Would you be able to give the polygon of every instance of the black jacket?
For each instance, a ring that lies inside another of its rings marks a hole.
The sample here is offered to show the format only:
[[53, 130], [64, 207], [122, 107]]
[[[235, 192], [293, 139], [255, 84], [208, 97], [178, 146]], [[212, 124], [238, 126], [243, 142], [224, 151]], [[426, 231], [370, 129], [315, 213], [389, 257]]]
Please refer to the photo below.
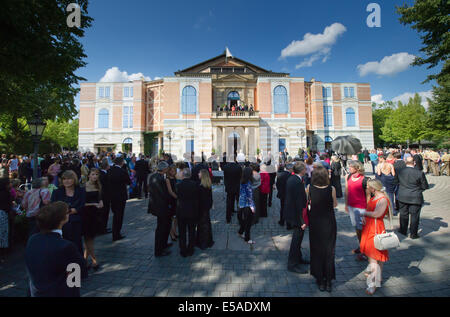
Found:
[[200, 185], [199, 188], [199, 207], [201, 211], [208, 211], [212, 208], [213, 202], [212, 196], [212, 192], [211, 188], [206, 188]]
[[423, 198], [423, 191], [429, 188], [427, 180], [423, 172], [415, 168], [410, 167], [406, 167], [399, 172], [395, 177], [394, 183], [399, 184], [398, 197], [398, 201], [409, 204], [422, 205], [424, 201]]
[[230, 163], [227, 163], [224, 167], [223, 169], [224, 173], [224, 177], [225, 189], [227, 193], [239, 193], [240, 187], [240, 182], [242, 173], [242, 169], [240, 165], [234, 162]]
[[279, 172], [276, 179], [277, 197], [280, 199], [285, 199], [287, 181], [290, 175], [292, 174], [287, 171], [283, 171]]
[[199, 205], [200, 195], [200, 185], [196, 182], [192, 180], [188, 179], [184, 179], [176, 185], [177, 195], [177, 218], [188, 219], [197, 219], [199, 215], [199, 211], [200, 203]]
[[149, 164], [147, 160], [140, 159], [142, 160], [137, 161], [135, 165], [135, 169], [137, 178], [145, 179], [149, 174], [150, 172]]
[[148, 212], [158, 217], [170, 214], [169, 213], [168, 209], [169, 207], [169, 195], [166, 182], [164, 176], [156, 171], [155, 173], [151, 174], [149, 181], [149, 199]]
[[298, 227], [303, 226], [304, 222], [302, 214], [303, 210], [306, 206], [306, 194], [304, 185], [301, 179], [296, 175], [292, 175], [287, 179], [286, 190], [285, 203], [284, 208], [285, 218], [288, 224]]
[[78, 186], [76, 186], [74, 192], [74, 197], [68, 197], [64, 187], [60, 187], [53, 191], [51, 198], [51, 202], [62, 201], [69, 205], [69, 209], [74, 208], [76, 209], [77, 213], [69, 216], [69, 222], [81, 222], [83, 209], [85, 204], [86, 198], [86, 194], [85, 189]]
[[109, 185], [107, 178], [107, 171], [100, 170], [100, 172], [99, 179], [102, 186], [101, 196], [103, 201], [108, 201], [110, 200]]
[[59, 233], [50, 232], [52, 233], [39, 233], [32, 236], [28, 241], [25, 254], [25, 260], [28, 273], [31, 283], [31, 295], [34, 297], [80, 297], [80, 288], [75, 287], [69, 288], [67, 284], [67, 266], [72, 263], [78, 264], [81, 269], [81, 278], [87, 277], [88, 274], [84, 259], [75, 245], [71, 242], [62, 238]]
[[108, 188], [110, 196], [112, 202], [117, 201], [125, 201], [128, 199], [127, 186], [131, 184], [130, 178], [126, 171], [122, 168], [116, 165], [114, 165], [108, 170], [107, 175]]

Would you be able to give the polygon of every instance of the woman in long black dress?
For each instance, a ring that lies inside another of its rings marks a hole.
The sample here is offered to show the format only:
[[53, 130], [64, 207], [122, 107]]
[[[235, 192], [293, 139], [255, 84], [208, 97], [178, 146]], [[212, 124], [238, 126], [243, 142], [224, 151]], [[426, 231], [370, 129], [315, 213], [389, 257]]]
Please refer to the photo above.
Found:
[[343, 196], [341, 182], [341, 173], [342, 167], [338, 157], [336, 156], [332, 156], [331, 171], [331, 185], [335, 188], [336, 192], [336, 197], [338, 198], [342, 198]]
[[315, 277], [320, 290], [331, 292], [331, 282], [335, 277], [335, 250], [337, 230], [334, 208], [337, 206], [336, 191], [329, 183], [328, 171], [324, 168], [316, 167], [312, 173], [311, 185], [307, 189], [307, 194], [310, 201], [311, 207], [309, 214], [310, 228], [309, 227], [310, 249], [310, 267], [311, 275]]
[[212, 198], [211, 179], [208, 170], [203, 169], [199, 172], [200, 186], [200, 208], [199, 219], [197, 229], [197, 246], [203, 250], [212, 247], [214, 243], [212, 235], [212, 228], [210, 218], [210, 210], [212, 207], [213, 202]]
[[166, 183], [169, 196], [169, 212], [171, 220], [171, 225], [170, 236], [172, 241], [177, 241], [177, 225], [176, 212], [177, 202], [176, 185], [177, 181], [176, 177], [177, 173], [177, 169], [175, 165], [170, 165], [167, 171], [166, 178]]
[[103, 202], [101, 198], [101, 184], [99, 179], [100, 171], [94, 168], [88, 172], [85, 190], [86, 190], [86, 202], [82, 214], [82, 223], [85, 246], [84, 258], [87, 262], [90, 256], [92, 260], [92, 268], [96, 271], [100, 268], [94, 251], [94, 239], [100, 225], [100, 213], [103, 207]]
[[62, 228], [64, 239], [71, 241], [76, 245], [81, 255], [83, 255], [82, 234], [82, 212], [85, 204], [86, 194], [85, 189], [80, 187], [78, 184], [78, 178], [75, 172], [71, 170], [66, 170], [61, 176], [62, 186], [52, 192], [51, 200], [52, 202], [59, 201], [63, 201], [69, 205], [69, 220]]

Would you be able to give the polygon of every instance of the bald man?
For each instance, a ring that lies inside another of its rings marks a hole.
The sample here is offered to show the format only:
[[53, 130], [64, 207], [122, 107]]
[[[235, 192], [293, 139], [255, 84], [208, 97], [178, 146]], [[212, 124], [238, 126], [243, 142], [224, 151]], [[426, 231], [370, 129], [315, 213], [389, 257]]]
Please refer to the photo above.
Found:
[[410, 236], [413, 240], [419, 238], [418, 231], [420, 212], [424, 201], [422, 192], [430, 187], [429, 186], [424, 173], [418, 169], [414, 168], [415, 164], [413, 156], [406, 159], [406, 168], [401, 169], [398, 174], [395, 175], [395, 181], [399, 186], [398, 195], [400, 218], [400, 228], [398, 232], [406, 236], [410, 217], [411, 215]]

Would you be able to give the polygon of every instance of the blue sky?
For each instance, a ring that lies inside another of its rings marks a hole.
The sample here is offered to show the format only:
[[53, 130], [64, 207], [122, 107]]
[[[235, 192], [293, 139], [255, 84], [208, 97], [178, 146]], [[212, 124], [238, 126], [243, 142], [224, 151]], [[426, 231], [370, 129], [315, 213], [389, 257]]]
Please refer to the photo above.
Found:
[[91, 0], [88, 13], [95, 20], [81, 40], [84, 45], [88, 65], [76, 73], [91, 82], [96, 82], [103, 78], [107, 70], [116, 67], [129, 75], [141, 73], [150, 78], [172, 76], [175, 71], [188, 67], [223, 53], [227, 45], [234, 56], [270, 70], [289, 73], [293, 76], [329, 82], [356, 82], [371, 83], [372, 93], [377, 101], [407, 99], [408, 93], [421, 92], [428, 96], [432, 84], [421, 84], [428, 74], [437, 70], [408, 66], [409, 62], [414, 55], [421, 55], [419, 50], [422, 46], [419, 34], [408, 26], [401, 25], [395, 12], [395, 5], [400, 5], [406, 1], [376, 1], [381, 6], [381, 28], [369, 28], [366, 24], [368, 4], [375, 1], [351, 0], [325, 0], [305, 1], [229, 0], [225, 1], [207, 0], [180, 1], [126, 0]]

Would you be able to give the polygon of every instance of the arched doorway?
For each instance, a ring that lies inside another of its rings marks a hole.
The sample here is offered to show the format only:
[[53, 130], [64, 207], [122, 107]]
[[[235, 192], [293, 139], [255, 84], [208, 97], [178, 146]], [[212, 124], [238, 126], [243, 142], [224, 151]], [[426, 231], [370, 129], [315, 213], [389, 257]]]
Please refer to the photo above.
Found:
[[132, 153], [132, 140], [131, 138], [127, 138], [123, 141], [122, 148], [122, 152], [127, 153]]
[[330, 150], [331, 148], [331, 142], [334, 140], [329, 136], [325, 136], [325, 148], [326, 150]]
[[238, 133], [234, 131], [228, 136], [228, 149], [227, 153], [233, 153], [235, 159], [241, 148], [241, 139], [239, 133]]
[[231, 107], [235, 106], [235, 107], [239, 106], [240, 96], [238, 92], [236, 91], [232, 91], [228, 94], [227, 101], [228, 101], [228, 105], [230, 108], [231, 110]]

